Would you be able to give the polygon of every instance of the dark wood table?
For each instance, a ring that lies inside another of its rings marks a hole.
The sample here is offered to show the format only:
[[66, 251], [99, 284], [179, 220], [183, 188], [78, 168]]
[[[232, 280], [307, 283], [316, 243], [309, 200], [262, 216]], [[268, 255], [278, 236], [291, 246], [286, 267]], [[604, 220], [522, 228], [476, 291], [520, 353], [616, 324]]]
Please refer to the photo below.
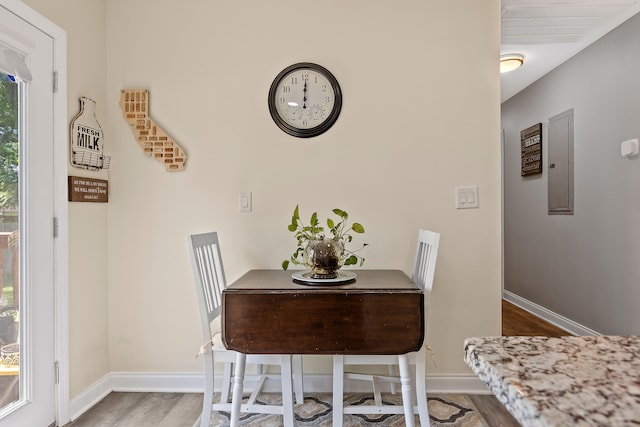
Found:
[[[424, 293], [400, 270], [353, 270], [357, 276], [355, 282], [347, 284], [323, 286], [293, 283], [292, 272], [277, 270], [251, 270], [222, 292], [222, 339], [227, 348], [239, 352], [234, 389], [234, 404], [232, 414], [232, 425], [237, 423], [240, 401], [235, 402], [235, 396], [241, 396], [245, 354], [346, 354], [367, 355], [386, 354], [401, 355], [421, 349], [424, 337]], [[412, 412], [407, 418], [408, 426], [413, 419]], [[410, 396], [410, 389], [405, 392]]]

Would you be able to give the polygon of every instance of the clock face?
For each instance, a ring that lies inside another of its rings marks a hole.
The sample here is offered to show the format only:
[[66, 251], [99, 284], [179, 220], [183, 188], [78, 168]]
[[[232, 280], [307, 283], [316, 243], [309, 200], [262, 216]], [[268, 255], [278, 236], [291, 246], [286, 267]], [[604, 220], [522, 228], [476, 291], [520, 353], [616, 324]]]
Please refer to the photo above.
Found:
[[335, 77], [326, 69], [316, 64], [308, 63], [299, 63], [288, 67], [278, 74], [270, 88], [268, 102], [271, 115], [277, 125], [288, 134], [298, 137], [310, 137], [318, 135], [329, 129], [337, 119], [341, 109], [342, 97], [339, 85]]

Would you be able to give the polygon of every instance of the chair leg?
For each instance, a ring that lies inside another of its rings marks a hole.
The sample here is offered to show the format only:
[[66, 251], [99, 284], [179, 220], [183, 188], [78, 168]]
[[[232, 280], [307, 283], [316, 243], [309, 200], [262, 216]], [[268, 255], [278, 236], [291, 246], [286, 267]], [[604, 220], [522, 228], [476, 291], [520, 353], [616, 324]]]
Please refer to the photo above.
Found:
[[420, 423], [422, 427], [426, 427], [430, 426], [430, 419], [428, 411], [428, 406], [426, 388], [426, 350], [423, 348], [416, 353], [416, 388], [417, 404], [419, 413]]
[[404, 409], [406, 427], [414, 427], [415, 425], [413, 403], [412, 383], [408, 359], [408, 355], [404, 354], [399, 356], [399, 368], [401, 379], [402, 389], [402, 397]]
[[246, 360], [246, 355], [242, 353], [237, 353], [236, 360], [234, 383], [232, 402], [232, 407], [230, 423], [230, 427], [238, 427], [243, 393], [243, 385]]
[[[395, 372], [395, 365], [389, 364], [391, 365], [387, 365], [387, 371], [389, 376], [392, 377], [396, 375]], [[395, 385], [397, 385], [393, 382], [390, 382], [390, 393], [393, 395], [397, 394], [396, 393], [396, 389]]]
[[343, 400], [344, 380], [344, 355], [333, 355], [333, 400], [332, 398], [333, 405], [333, 427], [342, 427], [343, 421], [343, 414], [344, 404]]
[[291, 355], [282, 355], [281, 362], [281, 374], [282, 394], [283, 416], [283, 421], [284, 427], [293, 427], [294, 423], [294, 410], [292, 386], [292, 380]]
[[304, 393], [303, 376], [302, 355], [292, 355], [292, 366], [294, 386], [294, 391], [297, 404], [304, 404]]
[[212, 408], [214, 392], [214, 375], [213, 368], [214, 364], [213, 355], [209, 352], [205, 353], [204, 357], [205, 369], [205, 378], [203, 402], [203, 407], [199, 422], [199, 427], [207, 427], [209, 426], [212, 413]]
[[377, 376], [373, 376], [372, 378], [372, 382], [374, 397], [374, 402], [375, 406], [382, 406], [382, 400], [380, 382]]
[[231, 381], [232, 363], [224, 363], [223, 372], [223, 380], [221, 389], [221, 393], [220, 402], [222, 403], [226, 403], [229, 401], [229, 397], [231, 385]]

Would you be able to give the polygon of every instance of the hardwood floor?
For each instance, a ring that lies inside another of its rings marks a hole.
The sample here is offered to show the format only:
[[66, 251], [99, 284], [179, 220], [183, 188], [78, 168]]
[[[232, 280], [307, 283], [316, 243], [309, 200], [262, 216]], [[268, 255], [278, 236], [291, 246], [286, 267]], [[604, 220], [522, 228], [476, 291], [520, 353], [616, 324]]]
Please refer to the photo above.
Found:
[[520, 427], [520, 424], [499, 401], [493, 394], [470, 394], [468, 396], [490, 427]]
[[[202, 394], [194, 393], [111, 393], [75, 421], [64, 427], [191, 427], [200, 414], [202, 403]], [[502, 331], [505, 336], [517, 335], [534, 336], [561, 336], [570, 334], [503, 300], [502, 307]], [[469, 397], [491, 427], [519, 427], [518, 423], [493, 395], [469, 395]]]
[[75, 421], [66, 425], [65, 427], [181, 427], [192, 427], [201, 413], [203, 395], [199, 393], [164, 393], [112, 392]]
[[567, 336], [571, 334], [556, 326], [551, 324], [504, 300], [502, 302], [502, 336], [547, 336], [552, 337]]

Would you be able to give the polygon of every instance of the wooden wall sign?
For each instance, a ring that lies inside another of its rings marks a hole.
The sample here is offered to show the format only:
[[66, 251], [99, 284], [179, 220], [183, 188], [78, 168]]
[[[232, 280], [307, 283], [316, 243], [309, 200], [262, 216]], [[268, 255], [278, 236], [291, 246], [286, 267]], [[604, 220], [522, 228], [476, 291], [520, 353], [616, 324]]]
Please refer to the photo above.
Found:
[[89, 98], [85, 97], [80, 97], [80, 103], [81, 109], [77, 116], [72, 121], [70, 127], [70, 160], [73, 167], [94, 170], [108, 169], [112, 158], [103, 154], [104, 135], [95, 115], [96, 102]]
[[68, 201], [77, 202], [87, 202], [108, 203], [108, 181], [106, 180], [82, 177], [70, 176], [68, 178]]
[[542, 173], [542, 123], [538, 123], [526, 129], [521, 131], [521, 176], [526, 176], [540, 174]]

